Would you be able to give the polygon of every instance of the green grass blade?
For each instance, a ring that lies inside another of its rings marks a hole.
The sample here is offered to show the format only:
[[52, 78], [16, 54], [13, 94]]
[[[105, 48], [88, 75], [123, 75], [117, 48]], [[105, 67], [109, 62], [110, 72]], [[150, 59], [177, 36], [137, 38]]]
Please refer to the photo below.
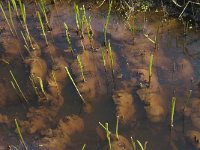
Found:
[[67, 73], [70, 78], [70, 80], [71, 80], [79, 95], [84, 104], [86, 104], [86, 102], [80, 92], [73, 79], [68, 69], [68, 67], [65, 67], [65, 69]]
[[119, 116], [117, 116], [116, 127], [116, 136], [118, 140], [119, 138], [118, 130], [119, 122]]
[[82, 62], [80, 56], [81, 55], [77, 55], [77, 59], [79, 67], [81, 71], [82, 77], [84, 82], [86, 82], [86, 80], [84, 76], [83, 67]]
[[70, 49], [73, 55], [74, 51], [75, 50], [73, 50], [70, 36], [68, 27], [66, 23], [64, 23], [64, 26], [66, 30], [66, 36]]
[[18, 124], [17, 119], [15, 119], [15, 123], [17, 130], [17, 132], [19, 136], [20, 140], [24, 146], [26, 150], [28, 149], [26, 145], [22, 135], [21, 132], [20, 128]]
[[9, 29], [13, 35], [14, 35], [13, 31], [9, 22], [6, 15], [2, 5], [0, 2], [0, 7], [4, 17], [9, 28]]
[[18, 36], [16, 30], [13, 20], [11, 6], [10, 2], [9, 0], [8, 5], [9, 11], [10, 21], [16, 35], [17, 36]]
[[173, 126], [174, 119], [175, 105], [176, 101], [176, 97], [172, 97], [171, 110], [171, 124], [170, 122], [171, 129]]
[[42, 31], [43, 35], [45, 39], [46, 45], [48, 45], [48, 41], [46, 35], [43, 23], [41, 17], [40, 13], [38, 11], [36, 12], [39, 20]]
[[22, 91], [14, 75], [11, 70], [9, 71], [12, 77], [12, 78], [16, 85], [19, 91], [26, 102], [28, 103], [28, 101]]

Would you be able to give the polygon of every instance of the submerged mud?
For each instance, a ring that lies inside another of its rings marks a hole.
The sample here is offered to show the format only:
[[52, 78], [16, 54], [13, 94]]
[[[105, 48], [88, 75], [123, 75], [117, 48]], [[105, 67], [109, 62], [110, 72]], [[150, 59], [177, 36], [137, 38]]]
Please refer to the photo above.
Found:
[[[81, 149], [84, 143], [87, 149], [109, 149], [105, 130], [101, 131], [99, 123], [109, 123], [112, 150], [119, 150], [124, 149], [129, 150], [133, 149], [130, 138], [131, 137], [142, 142], [148, 141], [147, 149], [161, 149], [165, 150], [172, 149], [200, 149], [199, 142], [200, 129], [199, 74], [200, 65], [198, 47], [200, 46], [199, 33], [195, 28], [186, 28], [187, 22], [182, 22], [174, 18], [167, 16], [166, 12], [162, 9], [157, 12], [152, 11], [146, 12], [136, 12], [132, 10], [127, 13], [129, 17], [125, 19], [116, 15], [112, 11], [107, 30], [107, 39], [110, 40], [112, 51], [105, 46], [103, 28], [106, 21], [107, 3], [98, 8], [94, 3], [85, 3], [86, 17], [91, 16], [91, 24], [93, 36], [92, 41], [88, 36], [87, 27], [83, 27], [83, 38], [77, 30], [73, 6], [73, 2], [57, 2], [53, 4], [47, 1], [49, 25], [45, 23], [45, 31], [47, 36], [48, 44], [46, 46], [37, 16], [33, 15], [39, 8], [37, 4], [24, 2], [27, 12], [27, 22], [31, 36], [32, 46], [26, 36], [27, 42], [20, 36], [21, 30], [25, 33], [24, 28], [14, 12], [13, 17], [19, 37], [12, 36], [1, 13], [0, 18], [0, 26], [3, 28], [0, 41], [0, 86], [0, 148], [8, 145], [23, 149], [23, 145], [19, 142], [14, 119], [18, 120], [21, 132], [28, 148], [33, 149], [58, 149], [62, 150], [69, 149]], [[171, 119], [171, 103], [172, 97], [176, 97], [175, 112], [173, 126], [170, 130], [169, 126]], [[68, 24], [73, 53], [67, 40], [63, 22]], [[150, 54], [153, 54], [153, 62], [151, 82], [149, 82], [150, 60]], [[119, 137], [113, 134], [116, 129], [116, 120], [119, 116]], [[69, 76], [64, 67], [68, 68], [73, 80]], [[86, 103], [83, 103], [79, 94], [83, 97]], [[11, 76], [10, 71], [12, 71], [15, 79]], [[51, 26], [52, 30], [48, 30], [47, 26]], [[9, 11], [5, 6], [6, 15]], [[28, 42], [28, 48], [23, 46]], [[3, 1], [4, 6], [8, 4]]]

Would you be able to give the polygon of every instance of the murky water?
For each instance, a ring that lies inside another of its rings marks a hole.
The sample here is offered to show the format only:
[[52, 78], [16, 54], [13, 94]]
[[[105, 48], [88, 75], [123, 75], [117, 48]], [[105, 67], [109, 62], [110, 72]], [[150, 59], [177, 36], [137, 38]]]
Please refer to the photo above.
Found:
[[[18, 118], [24, 139], [29, 149], [70, 149], [77, 150], [82, 148], [83, 144], [86, 144], [86, 149], [100, 150], [105, 148], [108, 144], [106, 139], [102, 139], [100, 135], [106, 130], [99, 131], [99, 122], [104, 123], [109, 122], [109, 130], [115, 133], [116, 115], [120, 115], [119, 134], [125, 137], [131, 144], [131, 137], [142, 142], [148, 141], [147, 150], [193, 150], [200, 148], [199, 141], [200, 137], [193, 134], [188, 134], [189, 131], [194, 131], [200, 132], [199, 89], [198, 85], [200, 65], [199, 58], [200, 36], [199, 31], [193, 26], [189, 24], [189, 28], [185, 36], [183, 22], [172, 17], [166, 16], [162, 11], [156, 12], [152, 11], [146, 12], [132, 12], [128, 21], [114, 12], [112, 12], [107, 31], [107, 39], [110, 40], [113, 51], [113, 56], [115, 65], [114, 74], [114, 81], [112, 78], [112, 71], [110, 67], [109, 53], [105, 50], [106, 60], [106, 73], [103, 64], [100, 47], [104, 48], [104, 39], [103, 28], [106, 20], [107, 8], [105, 3], [100, 9], [91, 3], [84, 3], [87, 11], [87, 16], [91, 15], [91, 24], [94, 34], [94, 43], [95, 51], [92, 50], [85, 30], [86, 37], [83, 42], [86, 49], [83, 53], [80, 37], [76, 33], [76, 23], [73, 3], [59, 2], [53, 5], [48, 3], [49, 12], [48, 16], [52, 31], [47, 33], [49, 45], [50, 46], [46, 47], [44, 38], [41, 34], [40, 25], [35, 12], [39, 8], [33, 3], [25, 3], [27, 12], [27, 20], [30, 33], [33, 38], [38, 45], [40, 54], [30, 57], [28, 53], [23, 46], [24, 42], [20, 34], [23, 29], [19, 21], [14, 16], [14, 20], [19, 38], [12, 36], [1, 12], [0, 21], [0, 29], [2, 30], [0, 42], [0, 86], [1, 90], [0, 107], [0, 149], [5, 149], [9, 145], [13, 145], [23, 150], [23, 147], [16, 131], [14, 119]], [[84, 73], [86, 77], [86, 83], [83, 82], [78, 68], [76, 57], [71, 54], [66, 38], [65, 33], [64, 22], [68, 24], [73, 49], [80, 55], [84, 68]], [[29, 78], [31, 72], [39, 76], [43, 81], [45, 91], [46, 95], [40, 91], [40, 96], [36, 94]], [[89, 104], [84, 106], [81, 99], [64, 69], [65, 65], [68, 67], [74, 79], [84, 98]], [[142, 88], [148, 80], [149, 62], [150, 54], [154, 54], [153, 65], [152, 88]], [[29, 104], [26, 103], [17, 90], [13, 88], [11, 82], [13, 80], [9, 72], [11, 69], [21, 89], [28, 100]], [[174, 126], [170, 131], [171, 100], [174, 95], [176, 98], [176, 102], [174, 120]], [[57, 94], [56, 86], [52, 86], [52, 71], [56, 73], [56, 78], [61, 94]], [[193, 90], [187, 106], [186, 114], [183, 121], [183, 108], [185, 104], [189, 90]], [[157, 35], [158, 43], [158, 49], [156, 50], [153, 41]], [[134, 32], [129, 31], [128, 24], [132, 25]], [[132, 96], [133, 102], [125, 101]], [[71, 116], [74, 115], [79, 116], [66, 118], [65, 116]], [[120, 91], [122, 96], [116, 96]], [[5, 6], [6, 14], [8, 12]], [[84, 125], [83, 129], [82, 121]]]

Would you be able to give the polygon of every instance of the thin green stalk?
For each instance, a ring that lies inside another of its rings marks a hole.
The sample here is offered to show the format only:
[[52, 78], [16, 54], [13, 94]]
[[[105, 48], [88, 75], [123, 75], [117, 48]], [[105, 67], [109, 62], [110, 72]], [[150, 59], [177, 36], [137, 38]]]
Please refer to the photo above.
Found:
[[18, 19], [20, 18], [18, 10], [16, 3], [16, 1], [15, 0], [11, 0], [12, 4], [13, 7], [16, 12]]
[[105, 123], [106, 130], [106, 134], [109, 146], [109, 150], [112, 150], [111, 141], [110, 134], [108, 126], [108, 123]]
[[74, 8], [76, 20], [77, 30], [78, 32], [82, 30], [82, 23], [80, 13], [79, 6], [78, 5], [74, 3]]
[[4, 17], [9, 28], [9, 29], [13, 35], [14, 35], [13, 31], [9, 22], [6, 15], [2, 5], [0, 2], [0, 7]]
[[79, 95], [83, 103], [86, 104], [86, 102], [80, 92], [73, 79], [68, 69], [68, 67], [65, 67], [65, 69], [67, 73], [70, 78], [70, 80], [71, 80]]
[[82, 62], [80, 56], [81, 55], [77, 55], [77, 59], [79, 67], [81, 71], [82, 77], [84, 82], [86, 82], [86, 80], [84, 76], [83, 67]]
[[176, 101], [176, 97], [172, 97], [171, 111], [171, 124], [170, 122], [171, 129], [173, 126], [174, 119], [175, 105]]
[[22, 91], [14, 75], [11, 70], [9, 71], [12, 77], [12, 78], [16, 85], [19, 91], [26, 102], [28, 103], [28, 101]]
[[82, 150], [85, 150], [86, 144], [85, 143], [82, 147]]
[[106, 63], [105, 56], [105, 52], [103, 48], [100, 48], [102, 56], [103, 63], [105, 71], [106, 73]]
[[18, 36], [17, 33], [13, 20], [11, 6], [10, 1], [8, 1], [8, 5], [9, 11], [10, 21], [16, 35], [17, 36]]
[[28, 150], [27, 146], [26, 146], [25, 142], [21, 133], [20, 127], [19, 127], [17, 119], [15, 119], [15, 123], [17, 130], [17, 132], [19, 136], [20, 140], [24, 146], [26, 150]]
[[46, 35], [43, 23], [41, 17], [40, 13], [38, 11], [36, 12], [39, 20], [40, 24], [43, 34], [43, 35], [45, 39], [46, 45], [48, 45], [48, 41]]
[[136, 144], [132, 137], [131, 138], [131, 142], [133, 149], [134, 150], [136, 150]]
[[149, 88], [151, 85], [151, 79], [152, 75], [153, 61], [153, 54], [151, 54], [150, 57], [149, 72]]
[[[28, 39], [30, 43], [32, 49], [34, 50], [35, 49], [32, 42], [30, 34], [28, 28], [26, 21], [26, 12], [25, 5], [23, 4], [24, 5], [20, 4], [21, 11], [23, 20], [24, 26], [27, 36]], [[22, 7], [22, 8], [21, 9], [21, 7]]]
[[105, 25], [103, 29], [104, 35], [104, 43], [106, 47], [107, 45], [107, 37], [106, 32], [107, 34], [107, 29], [110, 17], [110, 15], [112, 7], [113, 0], [109, 0], [109, 8], [107, 16]]
[[146, 149], [148, 142], [146, 141], [144, 145], [144, 147], [138, 139], [137, 142], [139, 145], [141, 150], [146, 150]]
[[42, 91], [42, 92], [46, 97], [46, 91], [45, 93], [43, 82], [41, 78], [39, 77], [37, 77], [39, 81], [40, 87]]
[[119, 116], [117, 116], [116, 127], [116, 136], [118, 140], [119, 138], [118, 130], [119, 122]]
[[70, 49], [72, 53], [73, 54], [74, 54], [74, 50], [73, 50], [70, 36], [67, 24], [65, 22], [64, 24], [66, 31], [66, 36]]
[[108, 47], [110, 59], [111, 67], [113, 76], [114, 74], [114, 63], [113, 58], [112, 49], [110, 44], [110, 40], [108, 40]]
[[84, 5], [83, 6], [83, 19], [86, 24], [86, 26], [88, 37], [89, 38], [92, 49], [94, 49], [93, 42], [93, 32], [91, 24], [91, 19], [90, 15], [88, 19], [87, 20], [86, 11]]
[[51, 28], [48, 20], [46, 9], [46, 5], [45, 7], [46, 4], [47, 3], [42, 0], [40, 0], [40, 2], [39, 6], [42, 13], [45, 19], [45, 21], [50, 31]]

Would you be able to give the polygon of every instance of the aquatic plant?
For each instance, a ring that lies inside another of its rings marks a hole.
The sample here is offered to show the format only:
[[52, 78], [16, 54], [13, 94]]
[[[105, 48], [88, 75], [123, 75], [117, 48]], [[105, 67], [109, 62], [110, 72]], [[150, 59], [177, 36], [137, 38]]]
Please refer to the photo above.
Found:
[[113, 58], [112, 49], [110, 44], [110, 40], [108, 40], [108, 50], [110, 58], [110, 62], [112, 71], [113, 78], [114, 76], [114, 63]]
[[152, 75], [153, 61], [153, 54], [151, 54], [150, 57], [149, 72], [149, 88], [151, 85], [151, 79]]
[[94, 50], [93, 41], [93, 37], [94, 35], [91, 24], [91, 17], [89, 16], [87, 20], [86, 11], [84, 6], [84, 4], [82, 8], [83, 10], [83, 17], [82, 21], [83, 19], [86, 24], [87, 34], [90, 41], [90, 43], [92, 50]]
[[146, 148], [148, 143], [149, 142], [145, 141], [144, 147], [139, 140], [136, 140], [138, 144], [139, 145], [141, 150], [146, 150]]
[[171, 110], [171, 119], [170, 126], [172, 129], [173, 125], [174, 119], [175, 105], [176, 101], [176, 97], [172, 97]]
[[80, 92], [73, 79], [68, 69], [68, 67], [65, 67], [65, 69], [69, 77], [77, 91], [83, 103], [86, 104], [86, 102]]
[[16, 13], [19, 20], [20, 18], [18, 10], [16, 3], [16, 1], [15, 0], [11, 0], [12, 4], [13, 7], [16, 12]]
[[26, 145], [22, 135], [21, 132], [17, 119], [15, 119], [15, 123], [17, 130], [17, 132], [19, 136], [20, 140], [24, 146], [26, 150], [28, 150], [27, 146]]
[[132, 135], [131, 138], [131, 142], [133, 149], [134, 150], [136, 150], [136, 145], [135, 140], [134, 142]]
[[8, 1], [8, 6], [9, 12], [10, 20], [12, 27], [13, 28], [16, 35], [17, 36], [18, 36], [17, 33], [14, 22], [13, 23], [13, 18], [12, 13], [10, 1]]
[[77, 59], [79, 67], [80, 68], [82, 77], [84, 82], [86, 82], [86, 80], [84, 76], [83, 67], [82, 62], [80, 56], [81, 55], [77, 55]]
[[42, 92], [46, 97], [46, 91], [45, 93], [43, 82], [41, 78], [39, 77], [37, 77], [39, 81], [40, 87]]
[[119, 122], [119, 116], [117, 116], [116, 127], [116, 136], [118, 140], [119, 138], [118, 130]]
[[112, 150], [111, 144], [110, 131], [109, 133], [108, 123], [105, 123], [106, 132], [106, 136], [108, 141], [109, 146], [109, 150]]
[[9, 71], [15, 84], [17, 87], [17, 88], [19, 91], [24, 100], [28, 103], [28, 101], [25, 96], [20, 87], [14, 75], [11, 70]]
[[30, 51], [28, 43], [23, 32], [22, 31], [20, 32], [25, 43], [24, 48], [25, 46], [25, 48], [31, 57], [31, 55], [32, 55]]
[[83, 145], [81, 150], [85, 150], [86, 144]]
[[109, 0], [109, 7], [107, 16], [106, 21], [106, 22], [103, 29], [104, 35], [104, 45], [107, 46], [107, 34], [106, 36], [107, 32], [107, 29], [110, 17], [110, 15], [112, 7], [113, 0]]
[[100, 48], [102, 56], [102, 59], [104, 67], [105, 73], [106, 71], [106, 64], [105, 55], [105, 51], [101, 46]]
[[12, 34], [13, 35], [14, 35], [13, 31], [9, 22], [6, 15], [2, 5], [0, 2], [0, 7], [4, 17], [8, 26], [10, 31]]
[[26, 11], [24, 3], [22, 6], [21, 0], [18, 1], [20, 1], [19, 4], [20, 2], [20, 7], [22, 15], [23, 24], [26, 32], [26, 35], [30, 43], [32, 49], [34, 50], [35, 49], [32, 42], [29, 30], [27, 25], [26, 18]]
[[77, 30], [78, 35], [81, 31], [81, 35], [82, 39], [84, 36], [82, 31], [82, 27], [83, 23], [82, 25], [83, 22], [81, 18], [79, 7], [75, 2], [74, 5], [75, 16], [76, 20]]
[[39, 6], [42, 13], [45, 19], [45, 21], [47, 25], [47, 26], [49, 29], [50, 30], [51, 29], [48, 19], [46, 9], [46, 5], [45, 7], [46, 2], [44, 0], [40, 0], [40, 2]]
[[46, 35], [43, 23], [41, 17], [40, 13], [38, 11], [36, 12], [39, 20], [42, 31], [43, 35], [45, 39], [46, 45], [48, 45], [48, 41]]
[[74, 50], [73, 50], [70, 36], [67, 24], [65, 23], [64, 22], [64, 26], [66, 30], [66, 36], [70, 49], [72, 53], [73, 54], [74, 54]]

